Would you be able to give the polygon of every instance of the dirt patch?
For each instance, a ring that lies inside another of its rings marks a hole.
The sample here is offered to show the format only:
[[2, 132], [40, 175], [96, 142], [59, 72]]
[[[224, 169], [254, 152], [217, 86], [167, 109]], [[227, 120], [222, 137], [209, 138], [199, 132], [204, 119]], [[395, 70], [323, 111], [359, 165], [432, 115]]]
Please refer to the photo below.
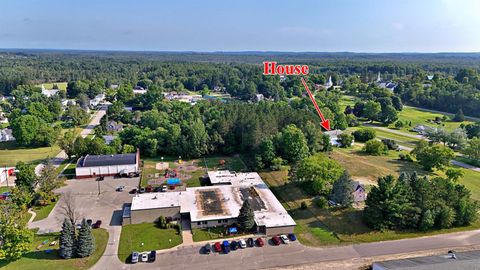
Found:
[[377, 186], [377, 181], [372, 180], [371, 178], [363, 177], [353, 177], [353, 181], [357, 181], [361, 184], [364, 185], [368, 185]]
[[160, 170], [161, 171], [167, 169], [169, 169], [169, 163], [167, 162], [159, 162], [158, 164], [157, 162], [155, 166], [156, 170]]

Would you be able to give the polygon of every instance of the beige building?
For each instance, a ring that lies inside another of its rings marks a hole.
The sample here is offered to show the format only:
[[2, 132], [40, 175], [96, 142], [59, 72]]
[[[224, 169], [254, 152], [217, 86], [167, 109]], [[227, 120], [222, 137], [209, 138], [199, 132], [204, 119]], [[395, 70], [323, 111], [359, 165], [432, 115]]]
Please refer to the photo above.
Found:
[[227, 227], [235, 224], [241, 207], [244, 201], [248, 200], [253, 210], [257, 231], [269, 235], [284, 233], [292, 233], [296, 223], [273, 194], [257, 173], [238, 173], [227, 171], [213, 171], [208, 173], [211, 186], [188, 188], [184, 191], [178, 192], [149, 193], [136, 195], [132, 200], [131, 206], [124, 209], [124, 224], [135, 224], [145, 222], [155, 222], [161, 215], [173, 220], [186, 219], [190, 222], [192, 228], [201, 228], [221, 226]]

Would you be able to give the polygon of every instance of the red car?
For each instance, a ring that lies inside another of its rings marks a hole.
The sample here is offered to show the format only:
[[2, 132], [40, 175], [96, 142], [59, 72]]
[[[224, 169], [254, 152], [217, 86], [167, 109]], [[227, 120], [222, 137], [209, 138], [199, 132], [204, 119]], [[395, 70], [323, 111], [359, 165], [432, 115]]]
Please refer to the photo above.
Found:
[[257, 237], [256, 242], [259, 247], [263, 247], [264, 246], [264, 242], [262, 238], [258, 238]]
[[216, 252], [220, 252], [222, 251], [222, 247], [220, 242], [216, 242], [214, 245], [214, 248]]
[[281, 241], [279, 237], [277, 236], [273, 236], [272, 239], [272, 243], [273, 241], [274, 245], [278, 245], [277, 246], [281, 244]]

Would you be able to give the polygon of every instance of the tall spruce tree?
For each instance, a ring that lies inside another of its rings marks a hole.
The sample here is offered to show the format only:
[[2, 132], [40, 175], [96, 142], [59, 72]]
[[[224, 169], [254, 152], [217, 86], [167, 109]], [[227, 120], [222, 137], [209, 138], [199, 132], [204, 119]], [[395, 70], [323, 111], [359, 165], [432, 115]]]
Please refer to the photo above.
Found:
[[87, 223], [85, 219], [83, 219], [82, 222], [80, 229], [78, 230], [78, 234], [76, 243], [75, 247], [76, 255], [81, 258], [90, 256], [93, 252], [95, 249], [95, 240], [90, 227]]
[[239, 212], [239, 215], [237, 219], [238, 224], [241, 230], [245, 231], [249, 231], [252, 230], [254, 225], [255, 225], [254, 218], [254, 213], [248, 200], [245, 200]]
[[350, 206], [353, 202], [353, 182], [348, 172], [344, 171], [343, 175], [336, 181], [334, 182], [332, 190], [330, 197], [330, 199], [346, 207]]
[[59, 252], [59, 253], [62, 258], [67, 259], [72, 258], [74, 255], [75, 236], [75, 232], [74, 228], [69, 219], [65, 219], [63, 223], [61, 233], [60, 231], [59, 247], [60, 245]]

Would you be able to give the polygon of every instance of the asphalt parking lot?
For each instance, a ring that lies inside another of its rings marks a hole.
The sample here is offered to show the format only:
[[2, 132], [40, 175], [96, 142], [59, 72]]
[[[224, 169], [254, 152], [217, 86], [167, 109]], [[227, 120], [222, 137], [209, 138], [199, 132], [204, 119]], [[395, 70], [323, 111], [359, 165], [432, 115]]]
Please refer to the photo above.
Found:
[[[107, 177], [102, 181], [97, 181], [94, 179], [70, 180], [65, 181], [67, 185], [58, 189], [54, 192], [62, 194], [60, 200], [47, 218], [33, 223], [29, 224], [29, 228], [39, 228], [39, 233], [51, 232], [60, 230], [64, 217], [61, 207], [65, 202], [65, 197], [63, 194], [71, 193], [74, 198], [76, 210], [80, 218], [92, 219], [94, 221], [101, 220], [103, 225], [121, 225], [122, 207], [124, 203], [131, 203], [131, 196], [128, 192], [139, 184], [139, 178], [119, 178]], [[116, 188], [121, 185], [125, 186], [124, 192], [117, 192]]]

